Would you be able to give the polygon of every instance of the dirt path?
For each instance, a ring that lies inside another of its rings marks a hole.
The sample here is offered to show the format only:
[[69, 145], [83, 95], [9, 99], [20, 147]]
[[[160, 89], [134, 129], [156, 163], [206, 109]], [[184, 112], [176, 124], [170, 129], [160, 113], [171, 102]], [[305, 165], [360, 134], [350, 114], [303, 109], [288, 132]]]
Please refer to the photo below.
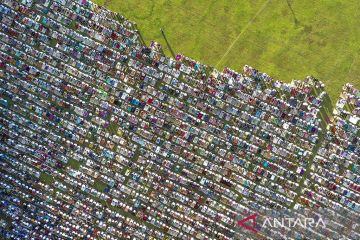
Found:
[[249, 27], [254, 21], [262, 12], [267, 6], [268, 4], [271, 0], [267, 0], [257, 12], [252, 19], [250, 19], [248, 23], [245, 26], [240, 32], [233, 42], [230, 45], [224, 54], [220, 59], [216, 65], [215, 66], [217, 69], [218, 67], [218, 66], [228, 54], [231, 50], [235, 44], [239, 39], [246, 31]]

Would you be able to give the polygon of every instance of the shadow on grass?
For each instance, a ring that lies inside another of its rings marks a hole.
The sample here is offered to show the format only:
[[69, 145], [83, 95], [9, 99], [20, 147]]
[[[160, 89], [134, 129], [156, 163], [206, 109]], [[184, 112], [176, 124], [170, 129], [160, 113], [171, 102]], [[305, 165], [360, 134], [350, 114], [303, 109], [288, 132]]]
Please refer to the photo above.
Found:
[[293, 16], [295, 25], [298, 25], [300, 23], [298, 19], [297, 19], [294, 11], [289, 0], [285, 0], [287, 1], [287, 4]]
[[[334, 104], [333, 104], [331, 99], [327, 93], [326, 95], [324, 95], [320, 110], [319, 115], [319, 116], [321, 120], [321, 126], [319, 126], [323, 129], [326, 129], [326, 127], [332, 120], [333, 112], [334, 108]], [[319, 89], [315, 87], [313, 87], [313, 93], [318, 97], [323, 90], [324, 89]]]
[[146, 46], [146, 45], [141, 33], [137, 28], [136, 31], [138, 34], [140, 38], [141, 43]]
[[320, 109], [321, 127], [322, 129], [326, 129], [326, 126], [332, 121], [334, 106], [328, 94], [327, 93], [324, 97], [321, 109]]
[[325, 111], [328, 115], [332, 115], [333, 113], [334, 107], [335, 107], [333, 103], [328, 94], [327, 94], [324, 96], [323, 107]]
[[171, 53], [173, 58], [175, 58], [175, 54], [169, 43], [165, 34], [164, 30], [162, 28], [160, 29], [163, 37], [167, 45], [167, 46]]

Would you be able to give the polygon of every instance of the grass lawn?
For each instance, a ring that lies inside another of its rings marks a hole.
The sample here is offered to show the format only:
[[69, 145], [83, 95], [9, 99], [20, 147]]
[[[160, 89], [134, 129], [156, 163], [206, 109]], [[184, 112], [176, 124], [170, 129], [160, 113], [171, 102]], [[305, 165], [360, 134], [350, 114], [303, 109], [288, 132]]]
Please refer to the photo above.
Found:
[[155, 40], [161, 43], [167, 55], [171, 54], [159, 29], [163, 28], [170, 46], [175, 53], [181, 53], [207, 64], [221, 69], [226, 66], [241, 71], [243, 65], [248, 64], [281, 80], [288, 81], [295, 79], [302, 79], [308, 75], [313, 75], [324, 82], [332, 100], [335, 101], [343, 84], [349, 82], [360, 88], [360, 29], [360, 2], [356, 0], [341, 1], [337, 0], [321, 0], [317, 1], [305, 0], [254, 0], [250, 1], [236, 0], [177, 0], [173, 1], [163, 0], [95, 0], [98, 4], [106, 6], [110, 10], [121, 13], [130, 20], [135, 21], [146, 43]]
[[49, 174], [44, 172], [41, 172], [40, 177], [40, 181], [44, 183], [49, 185], [53, 183], [55, 181], [52, 175]]
[[74, 159], [69, 159], [68, 163], [67, 165], [76, 170], [79, 170], [81, 164], [80, 163], [80, 162]]
[[107, 184], [99, 180], [95, 180], [94, 185], [93, 187], [98, 191], [103, 192], [107, 185]]

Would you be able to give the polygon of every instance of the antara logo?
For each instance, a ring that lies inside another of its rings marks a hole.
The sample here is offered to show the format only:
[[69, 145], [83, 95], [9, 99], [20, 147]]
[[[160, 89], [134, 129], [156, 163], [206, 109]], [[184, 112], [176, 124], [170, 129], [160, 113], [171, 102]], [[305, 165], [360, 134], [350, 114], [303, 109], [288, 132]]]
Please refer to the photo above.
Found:
[[[257, 231], [255, 227], [256, 227], [256, 220], [257, 214], [254, 214], [250, 216], [238, 221], [238, 225], [247, 229], [255, 233], [257, 233]], [[252, 220], [252, 226], [246, 225], [245, 222], [250, 221], [248, 220]]]
[[[261, 228], [280, 228], [286, 227], [291, 228], [300, 227], [305, 228], [318, 229], [318, 227], [326, 228], [326, 225], [324, 221], [321, 217], [316, 220], [313, 218], [293, 218], [289, 217], [271, 218], [265, 217], [265, 218], [261, 226]], [[257, 233], [260, 228], [256, 229], [257, 224], [257, 220], [256, 219], [258, 215], [259, 214], [254, 214], [252, 215], [247, 217], [243, 219], [238, 221], [237, 224], [238, 225], [242, 227], [255, 233]], [[244, 223], [248, 221], [252, 221], [251, 225], [246, 224]]]

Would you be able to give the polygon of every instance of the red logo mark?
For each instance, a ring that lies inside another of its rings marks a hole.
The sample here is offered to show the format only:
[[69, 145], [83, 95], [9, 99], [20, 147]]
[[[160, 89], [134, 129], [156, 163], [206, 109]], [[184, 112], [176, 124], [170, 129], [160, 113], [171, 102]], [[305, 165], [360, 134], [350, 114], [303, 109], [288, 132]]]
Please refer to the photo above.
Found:
[[[257, 214], [254, 214], [241, 220], [239, 220], [237, 224], [240, 226], [245, 228], [255, 233], [257, 233], [257, 230], [255, 228], [256, 224], [256, 220]], [[243, 223], [247, 222], [245, 221], [250, 221], [248, 220], [252, 220], [252, 227]]]

